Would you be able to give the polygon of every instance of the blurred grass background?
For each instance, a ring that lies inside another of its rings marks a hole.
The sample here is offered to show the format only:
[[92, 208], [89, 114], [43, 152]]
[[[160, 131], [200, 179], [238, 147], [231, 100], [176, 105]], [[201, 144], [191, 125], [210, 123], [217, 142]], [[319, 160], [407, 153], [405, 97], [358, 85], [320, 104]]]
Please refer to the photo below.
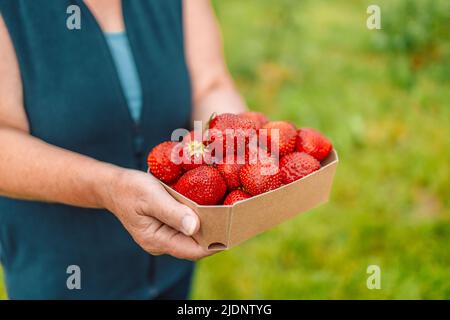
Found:
[[[193, 299], [385, 299], [450, 298], [450, 89], [450, 42], [449, 37], [450, 5], [446, 0], [380, 0], [382, 30], [366, 29], [367, 7], [374, 1], [356, 0], [215, 0], [214, 4], [222, 26], [228, 64], [239, 87], [252, 109], [267, 113], [273, 119], [287, 119], [301, 126], [316, 127], [329, 136], [341, 155], [331, 201], [236, 248], [201, 261], [197, 269], [194, 284]], [[367, 265], [378, 264], [381, 269], [381, 290], [367, 290]], [[0, 281], [0, 298], [6, 297]]]
[[[347, 0], [217, 0], [215, 6], [222, 26], [228, 63], [238, 85], [252, 109], [265, 112], [273, 119], [289, 119], [298, 125], [315, 127], [331, 137], [341, 157], [330, 202], [233, 249], [201, 261], [196, 272], [193, 298], [204, 299], [365, 299], [450, 298], [450, 211], [449, 203], [450, 171], [450, 40], [450, 9], [448, 1], [432, 0], [413, 1], [406, 0], [367, 1]], [[376, 3], [381, 7], [382, 30], [366, 29], [367, 6]], [[366, 269], [371, 263], [381, 267], [381, 290], [368, 290], [366, 286]]]

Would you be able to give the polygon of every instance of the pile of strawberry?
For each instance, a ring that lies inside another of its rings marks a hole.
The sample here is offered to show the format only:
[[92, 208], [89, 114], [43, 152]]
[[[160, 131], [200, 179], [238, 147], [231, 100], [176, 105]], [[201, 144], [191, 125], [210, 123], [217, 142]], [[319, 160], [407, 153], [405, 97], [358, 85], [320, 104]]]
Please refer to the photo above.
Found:
[[[157, 178], [188, 198], [200, 205], [229, 205], [275, 189], [307, 176], [321, 167], [320, 161], [324, 160], [332, 150], [332, 143], [319, 132], [310, 128], [302, 128], [298, 129], [291, 123], [284, 121], [268, 121], [264, 114], [256, 112], [246, 112], [238, 115], [230, 114], [214, 115], [199, 138], [193, 131], [186, 135], [181, 142], [164, 142], [155, 147], [148, 155], [148, 161], [149, 171]], [[250, 147], [253, 132], [260, 141], [265, 141], [264, 145], [260, 145], [255, 148]], [[219, 156], [210, 148], [214, 145], [219, 145], [223, 153]], [[226, 139], [230, 131], [235, 132], [233, 138]], [[174, 154], [178, 156], [182, 161], [174, 161]], [[271, 152], [274, 145], [278, 148], [276, 153]]]

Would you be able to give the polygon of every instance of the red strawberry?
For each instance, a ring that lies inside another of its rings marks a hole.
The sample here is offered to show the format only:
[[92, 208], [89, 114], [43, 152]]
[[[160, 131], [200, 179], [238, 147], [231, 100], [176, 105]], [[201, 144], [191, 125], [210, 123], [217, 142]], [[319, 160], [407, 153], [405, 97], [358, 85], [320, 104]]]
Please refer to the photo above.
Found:
[[225, 113], [223, 114], [217, 115], [212, 118], [209, 123], [209, 129], [213, 129], [213, 128], [224, 131], [226, 129], [255, 129], [255, 123], [251, 120], [246, 119], [242, 118], [238, 115], [229, 113]]
[[298, 152], [304, 152], [312, 156], [318, 160], [321, 161], [328, 156], [332, 149], [332, 145], [330, 141], [318, 131], [314, 129], [310, 128], [301, 128], [298, 132], [296, 144], [296, 148]]
[[183, 159], [182, 167], [187, 171], [191, 170], [205, 164], [211, 164], [211, 156], [207, 148], [201, 140], [196, 137], [194, 131], [192, 131], [184, 137], [182, 143], [182, 151]]
[[251, 195], [241, 190], [235, 190], [231, 192], [230, 192], [225, 199], [223, 205], [232, 205], [237, 202], [240, 201], [253, 197]]
[[188, 143], [192, 141], [197, 141], [201, 142], [205, 144], [206, 143], [204, 133], [202, 132], [197, 132], [193, 130], [191, 131], [183, 137], [182, 142], [184, 143]]
[[259, 162], [255, 164], [247, 164], [241, 169], [239, 174], [242, 185], [245, 191], [253, 195], [261, 194], [280, 187], [282, 186], [281, 175], [278, 167], [273, 159], [268, 158], [270, 161]]
[[239, 177], [239, 172], [243, 165], [236, 161], [236, 158], [231, 159], [233, 160], [227, 161], [226, 160], [221, 162], [216, 165], [217, 170], [220, 172], [226, 183], [228, 188], [228, 190], [233, 190], [238, 188], [242, 185], [241, 184]]
[[[214, 143], [214, 147], [217, 148], [223, 145], [223, 158], [227, 154], [237, 154], [239, 150], [244, 150], [251, 136], [256, 134], [256, 125], [253, 121], [246, 119], [234, 114], [227, 113], [214, 116], [209, 123], [209, 143]], [[233, 145], [226, 142], [229, 141], [233, 141]]]
[[256, 129], [259, 129], [267, 123], [268, 121], [267, 117], [262, 113], [260, 112], [242, 112], [244, 113], [240, 113], [239, 116], [246, 119], [251, 120], [256, 124]]
[[218, 205], [226, 193], [227, 187], [225, 182], [218, 170], [210, 166], [205, 166], [205, 165], [196, 168], [185, 173], [177, 182], [174, 187], [175, 190], [200, 205]]
[[[246, 150], [245, 157], [245, 164], [254, 164], [260, 162], [268, 161], [270, 154], [264, 149], [259, 147], [255, 147], [251, 145], [250, 144]], [[238, 158], [241, 159], [243, 158]], [[243, 162], [238, 162], [241, 163]]]
[[[297, 135], [297, 131], [294, 125], [288, 122], [282, 121], [273, 121], [275, 122], [270, 122], [264, 125], [260, 131], [260, 138], [263, 143], [266, 143], [267, 149], [269, 152], [271, 151], [272, 137], [275, 136], [276, 130], [278, 130], [278, 141], [274, 141], [274, 144], [278, 145], [279, 157], [281, 157], [294, 151]], [[267, 131], [263, 130], [267, 128]]]
[[158, 145], [152, 149], [148, 156], [147, 161], [150, 171], [155, 177], [164, 182], [168, 184], [175, 182], [183, 173], [182, 167], [172, 161], [172, 152], [177, 144], [177, 142], [167, 141], [169, 142], [164, 142]]
[[321, 166], [319, 161], [318, 161], [313, 157], [305, 153], [295, 152], [283, 157], [280, 161], [280, 168], [282, 181], [285, 185], [302, 178], [306, 176], [317, 170], [319, 170]]

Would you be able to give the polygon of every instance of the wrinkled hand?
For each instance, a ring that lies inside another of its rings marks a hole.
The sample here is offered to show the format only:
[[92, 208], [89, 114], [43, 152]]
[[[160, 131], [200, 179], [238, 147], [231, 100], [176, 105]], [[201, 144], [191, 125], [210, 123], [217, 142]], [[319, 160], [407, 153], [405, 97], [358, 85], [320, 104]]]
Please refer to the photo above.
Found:
[[193, 210], [175, 200], [153, 176], [139, 171], [123, 169], [116, 174], [108, 189], [104, 205], [109, 210], [114, 213], [138, 244], [149, 253], [155, 255], [168, 254], [181, 259], [196, 260], [212, 254], [211, 252], [203, 249], [198, 244], [191, 236], [197, 232], [200, 226], [200, 220]]

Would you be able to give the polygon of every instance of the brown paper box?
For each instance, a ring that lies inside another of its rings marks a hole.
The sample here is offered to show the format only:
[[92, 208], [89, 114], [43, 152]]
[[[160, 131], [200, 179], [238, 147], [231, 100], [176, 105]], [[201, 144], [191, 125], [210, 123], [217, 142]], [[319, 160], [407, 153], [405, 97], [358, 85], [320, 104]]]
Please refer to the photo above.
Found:
[[338, 162], [338, 155], [334, 149], [331, 154], [323, 161], [321, 169], [303, 178], [282, 187], [237, 203], [231, 206], [203, 206], [195, 203], [161, 182], [166, 189], [175, 199], [191, 208], [198, 214], [201, 224], [201, 228], [194, 238], [201, 246], [210, 250], [220, 250], [233, 247], [252, 237], [269, 229], [293, 217], [328, 201], [334, 176]]

